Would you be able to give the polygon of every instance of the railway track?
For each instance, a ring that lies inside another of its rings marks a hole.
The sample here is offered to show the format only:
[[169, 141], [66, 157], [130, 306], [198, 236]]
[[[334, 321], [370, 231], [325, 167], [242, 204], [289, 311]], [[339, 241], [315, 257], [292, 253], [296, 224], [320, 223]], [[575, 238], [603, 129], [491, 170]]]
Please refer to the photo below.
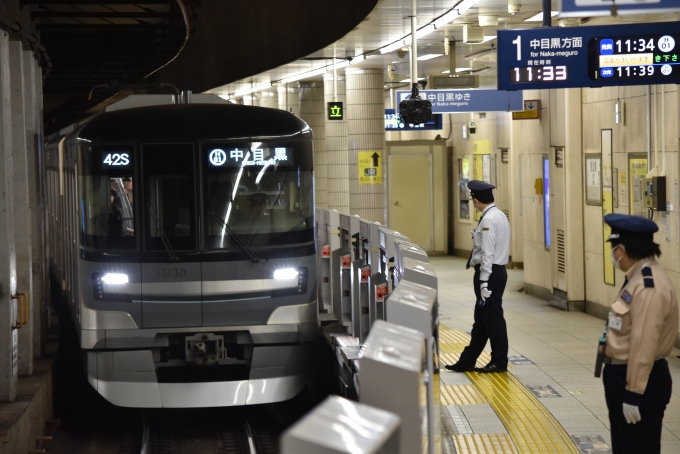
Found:
[[[166, 412], [154, 415], [145, 415], [141, 439], [137, 453], [142, 454], [278, 454], [278, 436], [280, 432], [265, 421], [252, 424], [245, 412], [196, 411], [189, 410], [180, 412]], [[128, 454], [129, 450], [121, 449], [120, 454]]]

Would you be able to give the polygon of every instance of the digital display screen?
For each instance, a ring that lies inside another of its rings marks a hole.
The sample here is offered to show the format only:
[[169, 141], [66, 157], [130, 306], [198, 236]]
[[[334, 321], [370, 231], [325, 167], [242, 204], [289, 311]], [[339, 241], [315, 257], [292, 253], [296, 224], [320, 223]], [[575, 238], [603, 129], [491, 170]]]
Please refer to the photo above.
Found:
[[273, 165], [293, 165], [293, 149], [290, 147], [271, 145], [263, 146], [262, 144], [252, 145], [235, 145], [231, 144], [220, 146], [209, 146], [204, 148], [207, 158], [208, 165], [213, 168], [226, 167], [244, 167], [255, 166], [259, 167]]
[[102, 168], [107, 169], [115, 168], [124, 169], [131, 168], [132, 163], [132, 159], [130, 151], [102, 151], [101, 156]]
[[559, 66], [537, 66], [515, 67], [510, 68], [510, 83], [544, 82], [559, 81], [568, 81], [568, 68], [565, 64]]
[[[625, 79], [656, 79], [658, 83], [677, 83], [680, 79], [680, 34], [666, 34], [664, 35], [645, 35], [610, 37], [603, 38], [599, 37], [593, 38], [588, 42], [589, 76], [591, 80]], [[658, 79], [668, 79], [663, 82]]]
[[432, 130], [442, 130], [442, 114], [433, 114], [431, 119], [429, 122], [415, 125], [407, 124], [400, 121], [399, 114], [393, 109], [385, 109], [385, 131], [394, 131], [398, 130], [405, 131]]

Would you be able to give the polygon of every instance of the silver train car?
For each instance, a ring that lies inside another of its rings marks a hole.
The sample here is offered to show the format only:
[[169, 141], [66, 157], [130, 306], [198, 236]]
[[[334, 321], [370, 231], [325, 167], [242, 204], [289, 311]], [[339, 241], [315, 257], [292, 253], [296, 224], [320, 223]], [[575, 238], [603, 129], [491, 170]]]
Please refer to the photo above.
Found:
[[88, 382], [108, 401], [121, 407], [200, 407], [249, 405], [289, 400], [301, 391], [310, 377], [310, 348], [317, 335], [312, 131], [295, 115], [280, 110], [228, 104], [186, 104], [138, 106], [98, 114], [66, 135], [53, 138], [45, 145], [44, 165], [51, 269], [69, 304], [85, 356]]

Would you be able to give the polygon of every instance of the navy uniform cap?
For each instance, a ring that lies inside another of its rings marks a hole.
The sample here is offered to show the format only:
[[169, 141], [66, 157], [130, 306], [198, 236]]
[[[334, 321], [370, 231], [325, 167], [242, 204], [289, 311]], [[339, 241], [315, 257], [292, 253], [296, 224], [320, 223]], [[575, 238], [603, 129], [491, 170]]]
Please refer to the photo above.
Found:
[[625, 236], [641, 239], [653, 240], [653, 234], [659, 230], [658, 226], [650, 220], [640, 216], [613, 213], [605, 216], [604, 221], [612, 228], [612, 233], [607, 240], [609, 241]]
[[488, 191], [490, 191], [495, 188], [495, 186], [485, 182], [477, 180], [471, 180], [467, 185], [472, 194]]

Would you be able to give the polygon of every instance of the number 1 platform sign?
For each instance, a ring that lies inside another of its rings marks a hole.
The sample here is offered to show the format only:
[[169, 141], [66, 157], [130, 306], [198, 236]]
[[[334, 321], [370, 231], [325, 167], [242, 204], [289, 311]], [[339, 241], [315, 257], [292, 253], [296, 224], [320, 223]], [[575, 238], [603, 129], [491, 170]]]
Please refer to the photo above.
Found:
[[680, 22], [602, 26], [552, 27], [521, 30], [498, 30], [498, 90], [512, 90], [661, 84], [680, 84]]

